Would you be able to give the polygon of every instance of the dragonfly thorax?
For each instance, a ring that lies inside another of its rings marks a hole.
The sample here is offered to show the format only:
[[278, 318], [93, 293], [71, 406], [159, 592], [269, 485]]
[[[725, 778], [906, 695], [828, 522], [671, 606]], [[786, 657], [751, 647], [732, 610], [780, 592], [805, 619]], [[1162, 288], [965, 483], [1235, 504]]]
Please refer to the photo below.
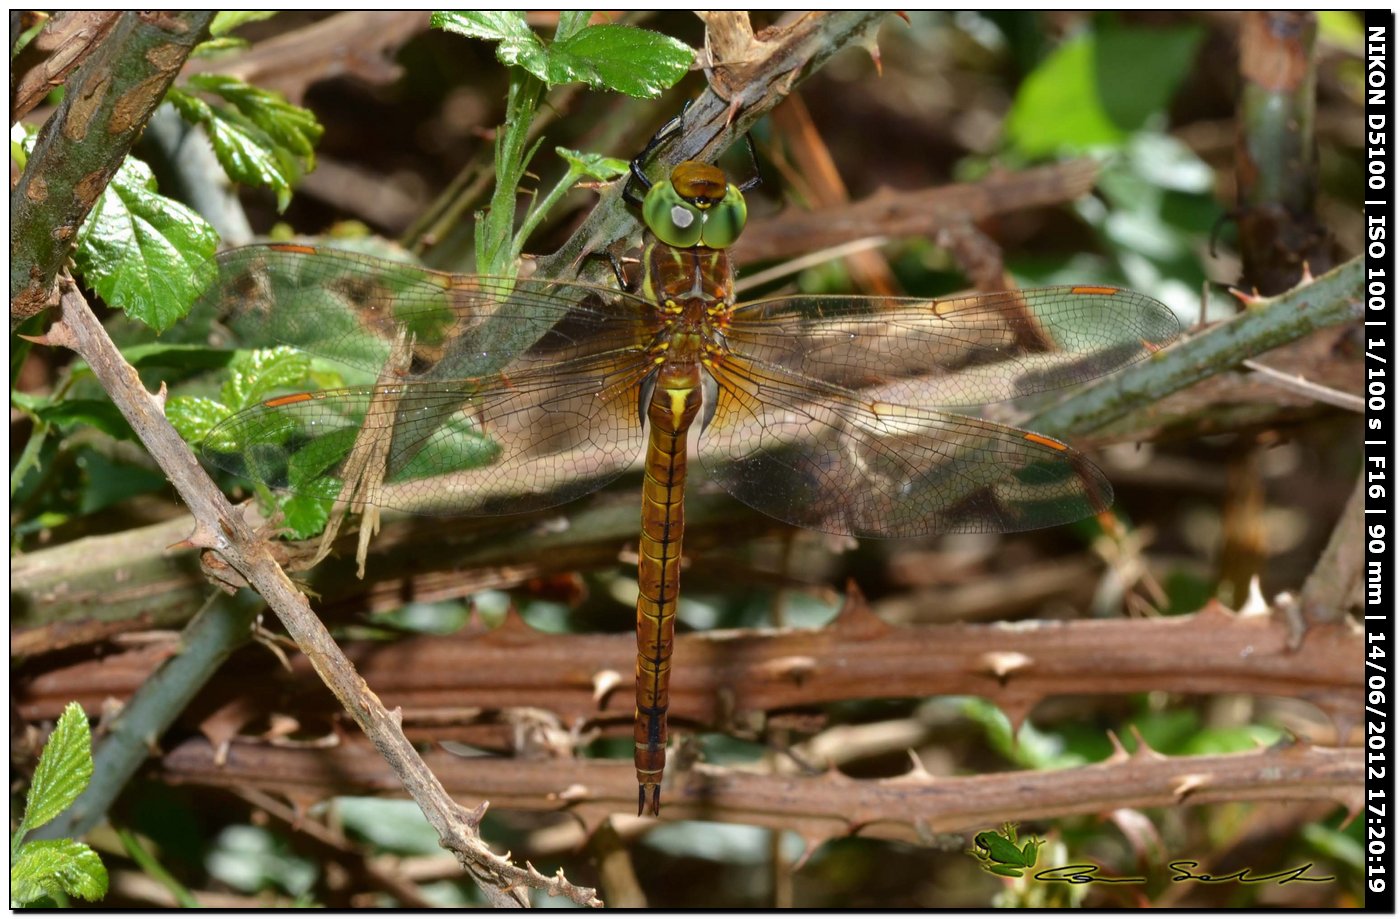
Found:
[[643, 272], [641, 292], [657, 312], [659, 334], [657, 343], [666, 353], [656, 353], [670, 361], [700, 361], [711, 349], [723, 346], [723, 334], [729, 323], [733, 307], [733, 268], [727, 251], [703, 247], [677, 248], [652, 239], [643, 252]]

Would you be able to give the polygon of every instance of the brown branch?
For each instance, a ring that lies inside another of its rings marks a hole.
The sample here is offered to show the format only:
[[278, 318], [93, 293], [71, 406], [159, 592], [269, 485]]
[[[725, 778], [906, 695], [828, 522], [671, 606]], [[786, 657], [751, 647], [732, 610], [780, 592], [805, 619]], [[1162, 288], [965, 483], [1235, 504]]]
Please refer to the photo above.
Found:
[[429, 29], [428, 13], [411, 11], [366, 10], [342, 12], [299, 29], [292, 30], [260, 42], [242, 53], [191, 62], [190, 72], [213, 72], [235, 76], [266, 89], [277, 91], [294, 104], [301, 105], [310, 86], [322, 80], [348, 76], [371, 85], [387, 85], [398, 79], [403, 69], [392, 59], [399, 48], [413, 37]]
[[12, 65], [14, 80], [11, 101], [11, 123], [17, 122], [42, 101], [54, 89], [62, 85], [67, 76], [98, 48], [118, 20], [120, 13], [113, 11], [60, 11], [55, 14], [37, 35], [16, 58]]
[[1360, 594], [1365, 554], [1363, 531], [1363, 512], [1365, 476], [1363, 471], [1340, 516], [1322, 556], [1304, 584], [1298, 601], [1303, 626], [1338, 622], [1346, 618], [1348, 608]]
[[587, 842], [590, 855], [598, 870], [600, 885], [607, 898], [607, 902], [614, 908], [645, 908], [647, 904], [645, 894], [637, 877], [630, 850], [610, 820], [603, 820], [589, 836]]
[[[776, 135], [770, 149], [772, 157], [783, 174], [786, 186], [794, 192], [809, 210], [827, 211], [849, 206], [850, 195], [827, 145], [821, 135], [800, 95], [793, 93], [772, 110], [771, 121]], [[844, 262], [857, 291], [864, 294], [890, 296], [899, 293], [891, 267], [880, 252], [864, 251], [845, 256]], [[779, 147], [791, 155], [791, 165], [779, 155]], [[811, 253], [825, 247], [815, 244], [805, 253]], [[761, 245], [763, 238], [754, 241]]]
[[[919, 842], [930, 834], [980, 829], [1007, 821], [1043, 820], [1129, 808], [1166, 807], [1240, 801], [1332, 800], [1354, 811], [1359, 808], [1365, 766], [1363, 749], [1319, 747], [1296, 742], [1245, 753], [1208, 756], [1165, 757], [1151, 750], [1139, 739], [1135, 755], [1120, 751], [1101, 763], [1064, 770], [1005, 772], [974, 776], [933, 776], [919, 768], [893, 779], [856, 781], [831, 771], [819, 777], [760, 774], [700, 764], [680, 773], [668, 793], [667, 818], [727, 821], [799, 832], [810, 849], [828, 839], [854, 834]], [[610, 816], [624, 826], [634, 818], [618, 816], [635, 807], [635, 777], [631, 762], [590, 760], [528, 760], [458, 756], [435, 749], [425, 754], [435, 772], [456, 795], [491, 798], [499, 807], [568, 812], [593, 829]], [[169, 751], [159, 763], [165, 781], [220, 787], [249, 787], [316, 800], [336, 794], [397, 793], [400, 785], [366, 745], [356, 741], [312, 752], [261, 745], [234, 744], [221, 761], [209, 741], [192, 738]]]
[[205, 473], [163, 414], [164, 391], [154, 397], [143, 388], [133, 367], [127, 364], [78, 292], [70, 286], [62, 290], [59, 321], [49, 330], [47, 344], [69, 347], [84, 359], [199, 522], [188, 542], [216, 549], [266, 600], [321, 679], [374, 744], [404, 787], [419, 805], [446, 848], [453, 851], [489, 899], [497, 906], [528, 906], [522, 886], [564, 891], [579, 904], [596, 904], [592, 891], [541, 876], [531, 868], [521, 869], [490, 851], [477, 834], [484, 807], [469, 813], [454, 802], [402, 732], [400, 713], [388, 711], [357, 673], [300, 593], [277, 564], [266, 541], [253, 532]]
[[[97, 620], [89, 618], [56, 621], [27, 629], [19, 629], [11, 631], [10, 654], [16, 660], [79, 646], [99, 644], [130, 632], [147, 631], [155, 625], [155, 619], [146, 613], [127, 619]], [[188, 616], [189, 610], [185, 609], [183, 613]]]
[[[299, 576], [316, 592], [320, 612], [327, 617], [400, 608], [408, 599], [429, 602], [464, 597], [481, 590], [513, 588], [540, 576], [615, 566], [622, 548], [637, 542], [637, 482], [625, 478], [613, 492], [569, 507], [567, 528], [546, 525], [559, 519], [559, 511], [509, 518], [398, 518], [386, 524], [375, 541], [376, 558], [362, 582], [355, 577], [353, 535], [339, 540], [339, 553]], [[196, 552], [171, 552], [165, 548], [181, 541], [196, 526], [192, 518], [183, 518], [43, 549], [14, 558], [11, 573], [12, 628], [35, 628], [62, 621], [149, 618], [151, 627], [170, 627], [184, 623], [203, 600], [208, 586]], [[696, 549], [729, 543], [737, 535], [779, 526], [723, 494], [696, 494], [688, 496], [687, 541]], [[315, 540], [277, 546], [288, 557], [311, 556]], [[33, 649], [48, 639], [36, 636], [25, 639]]]
[[[893, 627], [876, 618], [855, 595], [836, 622], [824, 629], [742, 630], [685, 634], [677, 638], [670, 713], [673, 722], [714, 729], [745, 723], [750, 713], [777, 713], [842, 700], [976, 694], [995, 702], [1018, 724], [1045, 697], [1159, 691], [1196, 694], [1239, 693], [1302, 699], [1317, 705], [1332, 720], [1341, 744], [1361, 716], [1362, 638], [1348, 622], [1314, 627], [1291, 649], [1291, 629], [1283, 616], [1237, 616], [1214, 604], [1195, 614], [1155, 619]], [[519, 708], [547, 709], [566, 724], [631, 725], [632, 701], [624, 686], [636, 662], [631, 635], [562, 635], [533, 631], [515, 616], [493, 631], [348, 644], [346, 650], [387, 703], [403, 710], [404, 728], [417, 739], [455, 739], [509, 745], [510, 727], [492, 714]], [[94, 701], [129, 695], [163, 654], [156, 648], [48, 671], [14, 689], [19, 712], [28, 719], [50, 717], [69, 699]], [[233, 681], [213, 705], [238, 703], [239, 724], [224, 729], [229, 734], [276, 711], [292, 711], [307, 722], [336, 712], [304, 660], [297, 659], [290, 674], [280, 673], [271, 662]], [[610, 683], [617, 688], [596, 697]]]
[[69, 81], [64, 101], [41, 129], [25, 169], [11, 195], [10, 286], [12, 324], [17, 324], [50, 305], [57, 277], [74, 244], [79, 227], [116, 172], [197, 41], [205, 34], [213, 12], [152, 11], [123, 13], [102, 45], [92, 53]]
[[1098, 170], [1092, 160], [1076, 160], [1012, 173], [994, 173], [981, 180], [900, 192], [884, 189], [857, 202], [813, 212], [789, 210], [772, 217], [753, 219], [733, 249], [740, 264], [785, 258], [870, 236], [929, 237], [987, 218], [1032, 207], [1055, 205], [1076, 199], [1092, 189]]
[[[166, 549], [184, 538], [195, 526], [193, 518], [183, 515], [168, 521], [111, 534], [90, 537], [16, 556], [11, 562], [11, 643], [22, 634], [21, 629], [35, 629], [64, 622], [143, 620], [142, 628], [178, 626], [190, 619], [207, 594], [207, 583], [200, 573], [196, 552], [171, 552]], [[54, 640], [38, 635], [22, 639], [35, 654]]]

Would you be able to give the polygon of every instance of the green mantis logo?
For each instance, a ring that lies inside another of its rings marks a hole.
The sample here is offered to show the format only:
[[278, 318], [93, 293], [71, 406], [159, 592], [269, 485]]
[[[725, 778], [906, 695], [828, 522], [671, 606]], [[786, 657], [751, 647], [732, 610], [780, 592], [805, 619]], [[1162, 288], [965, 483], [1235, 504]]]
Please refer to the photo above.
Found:
[[967, 851], [980, 861], [984, 870], [1003, 877], [1023, 877], [1024, 871], [1034, 867], [1037, 861], [1040, 848], [1045, 844], [1045, 840], [1031, 836], [1023, 845], [1019, 845], [1015, 823], [1005, 823], [1000, 832], [984, 831], [974, 836], [973, 847]]

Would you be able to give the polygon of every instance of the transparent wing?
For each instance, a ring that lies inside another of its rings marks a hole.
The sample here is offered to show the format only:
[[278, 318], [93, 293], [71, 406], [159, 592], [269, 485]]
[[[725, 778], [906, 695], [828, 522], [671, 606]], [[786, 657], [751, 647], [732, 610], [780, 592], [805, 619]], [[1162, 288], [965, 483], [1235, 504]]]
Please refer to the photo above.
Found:
[[1148, 356], [1178, 336], [1180, 326], [1170, 308], [1143, 294], [1111, 287], [1068, 286], [935, 299], [827, 296], [776, 298], [737, 306], [725, 334], [731, 351], [764, 366], [850, 390], [875, 390], [881, 399], [910, 405], [961, 407], [979, 405], [1084, 382]]
[[700, 437], [700, 456], [711, 476], [737, 499], [782, 521], [831, 533], [861, 537], [905, 537], [951, 532], [1012, 532], [1056, 525], [1106, 510], [1112, 503], [1112, 490], [1103, 473], [1079, 453], [1053, 439], [975, 418], [863, 398], [854, 392], [796, 377], [782, 368], [761, 365], [731, 354], [711, 368], [719, 389], [714, 420]]
[[412, 334], [412, 359], [407, 376], [427, 380], [486, 376], [523, 361], [543, 364], [631, 347], [654, 334], [653, 313], [646, 302], [608, 287], [536, 279], [508, 279], [444, 273], [349, 252], [298, 245], [256, 245], [225, 251], [217, 257], [211, 283], [194, 308], [217, 311], [242, 338], [254, 344], [281, 343], [374, 372], [381, 370], [400, 329]]
[[417, 513], [490, 515], [527, 512], [564, 503], [601, 488], [637, 460], [643, 443], [637, 403], [641, 378], [652, 366], [633, 350], [580, 357], [554, 366], [455, 381], [414, 381], [283, 396], [239, 413], [213, 429], [200, 448], [205, 459], [213, 465], [279, 489], [324, 496], [337, 494], [361, 429], [380, 430], [388, 438], [386, 459], [368, 503]]

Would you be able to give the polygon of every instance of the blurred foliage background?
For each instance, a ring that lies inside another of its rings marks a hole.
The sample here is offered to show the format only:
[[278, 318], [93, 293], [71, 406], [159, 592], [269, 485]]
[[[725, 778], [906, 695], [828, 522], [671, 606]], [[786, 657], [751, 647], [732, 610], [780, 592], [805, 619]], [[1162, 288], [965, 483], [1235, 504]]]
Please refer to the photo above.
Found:
[[[1242, 281], [1235, 222], [1240, 13], [909, 12], [878, 31], [879, 62], [854, 46], [840, 53], [751, 131], [765, 183], [749, 196], [752, 219], [829, 206], [835, 193], [859, 200], [886, 189], [895, 194], [1088, 155], [1101, 162], [1093, 193], [982, 220], [973, 241], [898, 237], [881, 246], [873, 274], [833, 257], [784, 282], [815, 293], [865, 287], [932, 295], [971, 287], [968, 247], [987, 242], [1017, 284], [1112, 283], [1164, 300], [1186, 324], [1227, 318], [1240, 307], [1222, 288]], [[818, 534], [769, 532], [690, 553], [681, 629], [821, 626], [835, 616], [843, 581], [853, 576], [882, 614], [905, 623], [1192, 613], [1213, 597], [1237, 608], [1255, 577], [1264, 597], [1298, 588], [1326, 545], [1360, 467], [1360, 415], [1322, 406], [1281, 427], [1231, 430], [1134, 449], [1113, 447], [1100, 456], [1157, 591], [1114, 589], [1092, 522], [1042, 533], [837, 546]], [[938, 837], [919, 845], [848, 837], [807, 853], [796, 835], [717, 823], [618, 824], [616, 848], [586, 837], [567, 816], [493, 809], [482, 832], [497, 850], [601, 889], [605, 901], [672, 907], [916, 908], [1048, 904], [1106, 906], [1345, 906], [1359, 903], [1363, 852], [1359, 821], [1341, 829], [1345, 809], [1322, 803], [1230, 804], [1080, 816], [1022, 828], [1050, 840], [1040, 864], [1096, 861], [1110, 874], [1149, 874], [1143, 885], [1046, 888], [985, 874], [967, 854], [968, 836]], [[501, 121], [508, 75], [490, 44], [427, 29], [426, 20], [397, 37], [372, 36], [334, 61], [288, 48], [247, 79], [308, 108], [324, 128], [314, 161], [284, 208], [267, 188], [239, 194], [255, 234], [336, 237], [358, 246], [396, 243], [435, 268], [472, 270], [474, 219], [491, 194], [492, 132]], [[312, 838], [247, 797], [212, 788], [170, 785], [147, 773], [126, 789], [113, 814], [164, 866], [157, 878], [100, 828], [91, 839], [113, 871], [109, 907], [167, 904], [180, 890], [207, 906], [403, 904], [365, 865], [405, 878], [428, 904], [481, 903], [411, 802], [360, 796], [297, 802], [340, 834], [336, 843]], [[1102, 760], [1113, 751], [1106, 730], [1137, 731], [1159, 753], [1178, 755], [1254, 749], [1319, 721], [1294, 703], [1251, 698], [1164, 695], [1056, 697], [1040, 704], [1014, 744], [1005, 715], [976, 698], [888, 699], [872, 686], [871, 699], [821, 706], [823, 727], [916, 723], [917, 738], [843, 762], [842, 771], [865, 779], [905, 773], [910, 746], [933, 775], [1064, 768]], [[31, 554], [84, 537], [112, 534], [179, 514], [166, 482], [108, 413], [89, 404], [31, 457], [33, 471], [12, 482], [12, 553]], [[620, 561], [563, 579], [333, 621], [338, 637], [454, 633], [476, 613], [495, 624], [512, 602], [535, 629], [578, 633], [629, 631], [634, 572]], [[1361, 22], [1354, 13], [1316, 13], [1316, 204], [1337, 264], [1362, 250]], [[529, 188], [549, 189], [565, 170], [555, 145], [628, 159], [706, 83], [698, 70], [653, 101], [572, 86], [548, 95], [543, 150], [530, 165]], [[1161, 867], [1169, 857], [1208, 858], [1215, 866], [1273, 871], [1311, 862], [1327, 884], [1177, 885]], [[553, 208], [527, 245], [534, 254], [557, 250], [592, 207], [597, 195], [579, 189]], [[238, 29], [256, 51], [326, 20], [330, 13], [285, 13]], [[702, 48], [704, 24], [689, 13], [628, 14], [625, 20]], [[64, 356], [37, 350], [15, 371], [19, 393], [52, 393]], [[715, 735], [700, 739], [710, 762], [753, 762], [775, 744]], [[16, 681], [30, 684], [77, 654], [98, 658], [111, 646], [99, 643], [63, 654], [12, 660]], [[1244, 502], [1256, 539], [1246, 551], [1233, 541], [1229, 522]], [[238, 652], [213, 680], [238, 679], [240, 660], [269, 654], [260, 644]], [[157, 148], [145, 147], [165, 194], [181, 197]], [[626, 757], [631, 740], [608, 735], [587, 751]], [[112, 321], [124, 347], [155, 341], [145, 330]], [[12, 424], [12, 463], [29, 437], [29, 417]], [[150, 385], [205, 369], [142, 370]], [[80, 379], [69, 398], [101, 401], [100, 390]], [[629, 867], [618, 875], [602, 867], [619, 850]], [[553, 31], [550, 14], [530, 14], [536, 28]], [[635, 489], [623, 483], [617, 500], [635, 502]], [[738, 172], [746, 161], [734, 151], [724, 161]], [[22, 774], [26, 745], [11, 746]], [[780, 14], [753, 13], [756, 29]]]

